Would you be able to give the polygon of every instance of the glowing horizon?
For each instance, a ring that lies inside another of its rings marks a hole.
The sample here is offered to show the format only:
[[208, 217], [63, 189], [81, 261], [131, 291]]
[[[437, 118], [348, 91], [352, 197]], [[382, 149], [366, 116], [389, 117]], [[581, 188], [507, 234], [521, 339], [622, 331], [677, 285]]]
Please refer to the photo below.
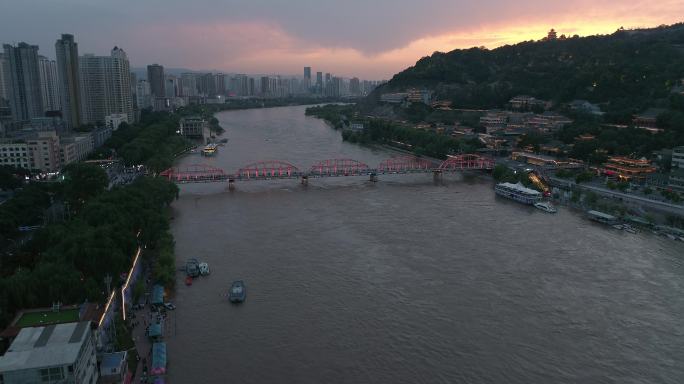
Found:
[[[684, 0], [666, 0], [654, 2], [638, 0], [626, 4], [618, 0], [605, 0], [600, 4], [585, 0], [551, 3], [540, 0], [522, 0], [514, 4], [497, 0], [480, 0], [476, 6], [465, 0], [424, 0], [422, 4], [380, 0], [370, 3], [359, 0], [349, 0], [344, 3], [324, 0], [309, 5], [304, 1], [286, 4], [273, 0], [257, 0], [244, 4], [237, 0], [198, 0], [192, 4], [171, 0], [158, 4], [139, 4], [132, 0], [99, 4], [76, 0], [63, 0], [58, 4], [10, 0], [0, 18], [0, 34], [6, 43], [22, 41], [40, 45], [40, 54], [54, 58], [54, 42], [61, 33], [73, 33], [79, 45], [79, 53], [107, 54], [115, 44], [126, 51], [133, 67], [142, 67], [156, 62], [168, 68], [186, 68], [192, 70], [216, 70], [230, 73], [301, 75], [303, 66], [311, 66], [313, 71], [329, 72], [339, 76], [369, 79], [386, 79], [436, 51], [447, 52], [455, 49], [482, 46], [492, 49], [503, 45], [542, 39], [552, 27], [560, 34], [585, 36], [612, 33], [619, 28], [648, 28], [680, 22], [675, 15], [684, 15]], [[50, 15], [41, 23], [40, 14]]]

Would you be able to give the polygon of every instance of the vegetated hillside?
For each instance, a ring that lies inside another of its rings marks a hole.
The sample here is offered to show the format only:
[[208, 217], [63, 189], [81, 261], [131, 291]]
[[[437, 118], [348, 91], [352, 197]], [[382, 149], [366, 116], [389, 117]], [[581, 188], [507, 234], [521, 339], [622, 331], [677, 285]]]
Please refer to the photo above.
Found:
[[684, 78], [684, 23], [671, 26], [629, 31], [621, 30], [607, 36], [575, 37], [545, 41], [519, 43], [491, 50], [476, 48], [434, 54], [421, 59], [413, 66], [397, 74], [386, 84], [376, 90], [369, 98], [372, 104], [382, 93], [402, 90], [412, 87], [426, 87], [434, 90], [436, 97], [453, 101], [457, 107], [488, 108], [502, 106], [513, 96], [523, 94], [559, 103], [579, 99], [584, 99], [597, 103], [608, 113], [605, 120], [614, 121], [626, 120], [633, 112], [654, 105], [656, 100], [667, 98], [672, 87]]

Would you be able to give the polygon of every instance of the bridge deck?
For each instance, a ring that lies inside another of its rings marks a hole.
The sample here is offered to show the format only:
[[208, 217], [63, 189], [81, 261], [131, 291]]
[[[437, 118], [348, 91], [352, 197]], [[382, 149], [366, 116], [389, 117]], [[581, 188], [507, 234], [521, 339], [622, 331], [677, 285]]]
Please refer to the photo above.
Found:
[[189, 175], [174, 177], [169, 177], [169, 180], [178, 183], [200, 183], [234, 181], [256, 181], [275, 180], [298, 179], [305, 177], [311, 179], [337, 177], [353, 177], [377, 175], [394, 175], [421, 174], [438, 172], [445, 173], [450, 173], [466, 171], [490, 170], [486, 168], [443, 169], [435, 168], [433, 169], [405, 170], [395, 171], [388, 171], [371, 169], [367, 171], [355, 173], [322, 174], [310, 173], [300, 173], [283, 176], [270, 176], [266, 175], [262, 176], [225, 175], [199, 175], [195, 176]]
[[197, 164], [190, 165], [183, 169], [179, 168], [170, 168], [159, 175], [177, 183], [195, 183], [233, 181], [249, 181], [287, 179], [366, 176], [396, 174], [412, 174], [442, 172], [457, 172], [471, 170], [491, 170], [495, 163], [493, 159], [476, 155], [468, 154], [451, 157], [440, 164], [432, 161], [411, 156], [394, 157], [384, 161], [376, 168], [371, 168], [360, 162], [350, 159], [335, 159], [325, 160], [315, 164], [307, 171], [301, 171], [295, 166], [287, 162], [270, 160], [250, 164], [240, 169], [236, 173], [228, 174], [221, 169], [209, 165]]

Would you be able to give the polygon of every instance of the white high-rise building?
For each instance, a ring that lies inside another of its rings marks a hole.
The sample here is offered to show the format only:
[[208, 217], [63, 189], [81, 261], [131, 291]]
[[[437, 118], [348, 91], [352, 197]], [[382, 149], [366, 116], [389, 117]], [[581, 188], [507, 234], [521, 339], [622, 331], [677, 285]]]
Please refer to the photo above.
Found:
[[178, 96], [179, 80], [176, 76], [172, 75], [167, 75], [165, 79], [165, 90], [166, 98], [172, 99]]
[[136, 87], [136, 100], [138, 108], [141, 109], [151, 108], [152, 104], [151, 91], [149, 83], [147, 80], [138, 80]]
[[182, 73], [180, 81], [180, 95], [187, 97], [198, 96], [197, 75], [194, 73]]
[[39, 56], [39, 71], [41, 87], [41, 93], [44, 111], [57, 111], [61, 109], [60, 94], [59, 84], [57, 72], [57, 63], [55, 60], [51, 60], [43, 56]]
[[83, 98], [84, 122], [89, 123], [103, 123], [106, 116], [121, 113], [128, 115], [128, 121], [134, 121], [133, 108], [130, 89], [130, 66], [126, 53], [118, 47], [113, 48], [110, 56], [102, 56], [86, 55], [79, 57], [79, 65], [81, 85], [81, 91]]

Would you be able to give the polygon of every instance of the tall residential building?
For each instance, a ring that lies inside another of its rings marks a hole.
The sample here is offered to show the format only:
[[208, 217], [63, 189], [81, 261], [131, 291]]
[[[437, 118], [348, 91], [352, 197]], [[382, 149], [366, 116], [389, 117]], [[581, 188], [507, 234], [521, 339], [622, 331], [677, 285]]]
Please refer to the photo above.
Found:
[[358, 78], [355, 77], [349, 80], [349, 92], [353, 95], [359, 95], [361, 94], [360, 81]]
[[114, 92], [110, 114], [124, 114], [128, 115], [128, 122], [134, 122], [133, 107], [130, 79], [130, 64], [127, 55], [124, 50], [115, 46], [110, 53], [112, 61], [112, 75], [111, 79]]
[[187, 97], [191, 97], [198, 96], [197, 74], [193, 73], [182, 73], [181, 76], [180, 88], [180, 92], [181, 96]]
[[231, 83], [230, 90], [238, 96], [249, 96], [249, 77], [243, 74], [239, 74], [232, 78], [231, 79]]
[[325, 75], [325, 79], [323, 91], [324, 96], [329, 97], [334, 96], [332, 77], [330, 73], [326, 73]]
[[72, 34], [62, 34], [61, 39], [57, 40], [55, 44], [57, 66], [58, 72], [59, 87], [61, 94], [60, 100], [63, 120], [68, 128], [78, 127], [83, 124], [82, 119], [83, 115], [82, 106], [83, 102], [81, 94], [81, 87], [79, 74], [79, 67], [78, 46]]
[[4, 55], [6, 58], [8, 66], [9, 90], [8, 94], [12, 113], [12, 117], [14, 121], [27, 121], [35, 117], [39, 117], [43, 116], [44, 110], [42, 101], [38, 57], [38, 46], [28, 44], [23, 42], [15, 46], [4, 44]]
[[207, 73], [203, 74], [198, 74], [198, 86], [200, 95], [208, 97], [212, 97], [216, 96], [216, 89], [214, 75], [211, 73]]
[[248, 90], [247, 95], [250, 96], [254, 96], [256, 93], [255, 79], [253, 77], [249, 77], [248, 86]]
[[332, 80], [332, 92], [330, 96], [337, 97], [339, 97], [342, 93], [343, 86], [342, 83], [343, 83], [341, 78], [339, 77], [333, 77]]
[[316, 85], [315, 83], [317, 93], [322, 93], [323, 85], [323, 73], [321, 72], [316, 72]]
[[225, 75], [221, 73], [217, 73], [216, 75], [215, 73], [215, 87], [217, 95], [225, 95], [227, 90], [226, 77]]
[[165, 84], [164, 67], [157, 64], [147, 65], [147, 80], [150, 86], [151, 93], [153, 97], [166, 97]]
[[249, 80], [248, 76], [244, 75], [238, 75], [237, 78], [238, 87], [236, 93], [240, 96], [248, 96], [249, 94]]
[[4, 101], [8, 101], [8, 81], [9, 83], [8, 66], [7, 61], [3, 52], [0, 52], [0, 107], [2, 107]]
[[47, 58], [43, 56], [39, 56], [39, 72], [41, 84], [41, 93], [44, 111], [57, 111], [61, 110], [60, 93], [58, 84], [57, 65], [56, 61]]
[[177, 77], [173, 75], [167, 75], [165, 79], [165, 97], [171, 99], [175, 98], [178, 94], [177, 89], [178, 91], [178, 84], [179, 82]]
[[149, 83], [145, 80], [139, 80], [136, 86], [136, 98], [137, 98], [136, 102], [139, 109], [144, 109], [152, 107], [152, 100], [150, 88]]
[[127, 114], [129, 123], [134, 120], [130, 88], [130, 66], [126, 53], [118, 47], [113, 48], [110, 56], [104, 56], [84, 55], [79, 58], [80, 75], [82, 87], [83, 100], [84, 122], [89, 123], [101, 123], [105, 121], [106, 116], [113, 114]]
[[278, 96], [278, 85], [279, 79], [277, 78], [269, 78], [268, 85], [269, 83], [268, 90], [269, 90], [268, 95], [272, 97], [274, 96]]
[[269, 77], [263, 75], [260, 79], [260, 96], [265, 97], [270, 95], [270, 86]]
[[305, 92], [309, 92], [310, 89], [312, 84], [311, 83], [311, 67], [304, 67], [304, 82], [303, 86]]
[[136, 110], [138, 109], [137, 102], [137, 97], [136, 93], [137, 89], [136, 89], [138, 81], [137, 79], [137, 75], [133, 72], [132, 73], [131, 71], [129, 80], [130, 86], [130, 90], [132, 103], [133, 105], [133, 109]]

